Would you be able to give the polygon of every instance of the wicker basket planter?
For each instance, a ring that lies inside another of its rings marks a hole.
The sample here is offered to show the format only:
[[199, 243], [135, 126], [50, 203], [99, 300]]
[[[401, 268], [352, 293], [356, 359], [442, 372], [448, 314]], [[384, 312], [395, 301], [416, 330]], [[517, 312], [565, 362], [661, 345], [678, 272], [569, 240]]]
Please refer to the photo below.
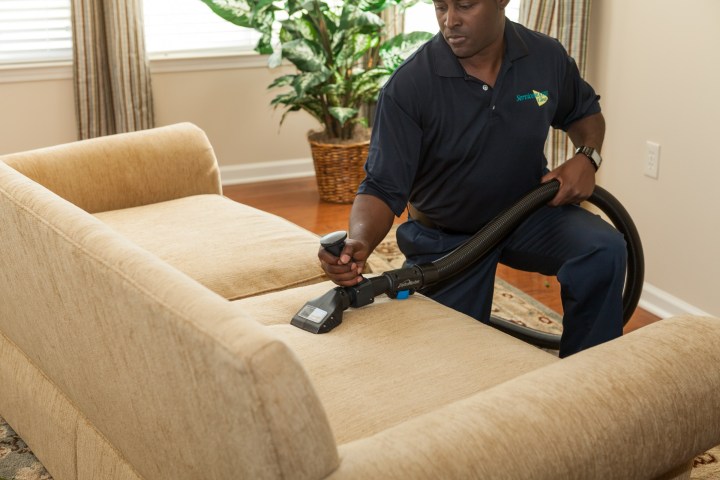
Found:
[[316, 180], [321, 201], [333, 203], [352, 203], [356, 195], [358, 187], [365, 176], [364, 165], [367, 158], [370, 139], [343, 143], [330, 143], [324, 139], [322, 133], [312, 132], [308, 135], [316, 176]]

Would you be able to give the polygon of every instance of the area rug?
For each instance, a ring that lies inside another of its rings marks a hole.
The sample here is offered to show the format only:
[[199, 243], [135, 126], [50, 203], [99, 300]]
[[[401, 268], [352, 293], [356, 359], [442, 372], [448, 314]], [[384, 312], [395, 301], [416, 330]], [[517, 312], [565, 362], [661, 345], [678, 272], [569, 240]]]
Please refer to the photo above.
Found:
[[6, 422], [1, 416], [0, 418], [0, 480], [52, 480], [51, 476], [33, 454], [26, 444]]

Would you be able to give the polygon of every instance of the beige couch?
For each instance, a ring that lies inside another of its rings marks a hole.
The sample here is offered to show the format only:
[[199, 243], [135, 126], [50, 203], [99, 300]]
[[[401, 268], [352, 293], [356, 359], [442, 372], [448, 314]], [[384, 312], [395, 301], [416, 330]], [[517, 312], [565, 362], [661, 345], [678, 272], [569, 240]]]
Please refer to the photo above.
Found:
[[418, 295], [402, 302], [381, 298], [373, 305], [346, 313], [343, 324], [326, 335], [314, 335], [289, 325], [290, 319], [307, 300], [329, 290], [316, 263], [317, 237], [293, 224], [222, 197], [217, 165], [210, 144], [198, 127], [184, 124], [70, 144], [0, 158], [0, 291], [0, 414], [24, 438], [55, 479], [258, 479], [385, 478], [408, 479], [526, 478], [551, 479], [666, 478], [687, 476], [693, 456], [720, 442], [720, 373], [720, 320], [687, 316], [663, 321], [563, 361]]

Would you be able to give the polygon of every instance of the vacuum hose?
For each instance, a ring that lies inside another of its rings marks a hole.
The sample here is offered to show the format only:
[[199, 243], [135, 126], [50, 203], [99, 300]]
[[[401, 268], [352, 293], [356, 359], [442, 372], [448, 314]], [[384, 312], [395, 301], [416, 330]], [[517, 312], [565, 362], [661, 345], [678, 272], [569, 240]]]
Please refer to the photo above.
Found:
[[[352, 287], [337, 287], [324, 295], [310, 301], [293, 317], [291, 324], [314, 333], [325, 333], [341, 323], [343, 311], [350, 307], [356, 308], [372, 303], [375, 296], [385, 293], [392, 298], [403, 298], [413, 292], [450, 278], [481, 260], [523, 221], [555, 196], [560, 186], [559, 181], [552, 180], [539, 186], [524, 196], [512, 206], [498, 215], [464, 243], [448, 254], [432, 262], [388, 271], [376, 277], [369, 278]], [[644, 273], [644, 263], [642, 247], [637, 230], [628, 213], [619, 202], [603, 188], [596, 186], [594, 192], [587, 201], [600, 209], [620, 233], [624, 235], [628, 251], [628, 263], [623, 298], [623, 319], [626, 324], [637, 306], [643, 285]], [[541, 332], [493, 315], [490, 319], [490, 325], [509, 334], [544, 348], [559, 348], [560, 336]], [[335, 232], [321, 238], [321, 245], [338, 256], [344, 245], [346, 232]]]

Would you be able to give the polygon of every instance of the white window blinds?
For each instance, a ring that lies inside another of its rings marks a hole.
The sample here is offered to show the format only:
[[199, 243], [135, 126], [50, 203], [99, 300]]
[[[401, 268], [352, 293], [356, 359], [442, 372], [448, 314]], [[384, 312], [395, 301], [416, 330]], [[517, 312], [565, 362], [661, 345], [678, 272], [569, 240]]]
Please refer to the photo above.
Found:
[[260, 37], [254, 30], [243, 28], [226, 21], [214, 13], [200, 0], [144, 0], [144, 16], [147, 51], [152, 55], [192, 53], [199, 53], [203, 51], [252, 51]]
[[42, 62], [48, 61], [69, 60], [72, 56], [72, 37], [70, 11], [70, 0], [0, 0], [0, 64]]
[[[179, 56], [226, 51], [231, 52], [252, 51], [260, 35], [252, 30], [241, 28], [226, 21], [215, 14], [200, 0], [143, 0], [147, 50], [152, 55], [174, 54]], [[19, 64], [72, 60], [72, 32], [70, 0], [0, 0], [0, 64]]]

